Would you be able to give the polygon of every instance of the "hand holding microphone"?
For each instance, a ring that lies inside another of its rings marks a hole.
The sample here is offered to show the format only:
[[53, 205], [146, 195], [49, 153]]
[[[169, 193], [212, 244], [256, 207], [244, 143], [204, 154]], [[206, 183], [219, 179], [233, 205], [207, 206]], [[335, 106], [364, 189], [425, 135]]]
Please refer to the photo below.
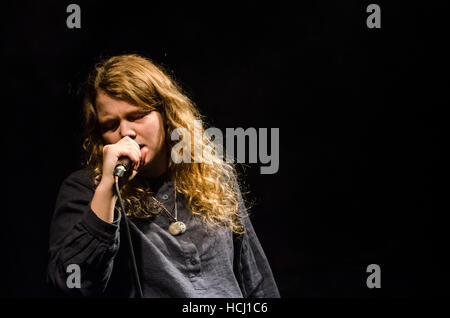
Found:
[[140, 149], [139, 143], [127, 136], [112, 144], [108, 144], [103, 147], [103, 168], [102, 181], [106, 185], [114, 185], [114, 177], [117, 176], [121, 179], [121, 183], [128, 181], [134, 178], [140, 168], [144, 165], [146, 156], [148, 151], [147, 147]]
[[114, 219], [114, 209], [117, 198], [115, 194], [115, 172], [123, 175], [119, 179], [119, 187], [135, 177], [140, 169], [145, 163], [145, 158], [148, 152], [148, 148], [144, 146], [141, 150], [138, 142], [127, 136], [114, 143], [107, 144], [103, 148], [103, 155], [102, 178], [96, 189], [91, 202], [91, 207], [95, 214], [101, 219], [107, 222], [112, 222]]

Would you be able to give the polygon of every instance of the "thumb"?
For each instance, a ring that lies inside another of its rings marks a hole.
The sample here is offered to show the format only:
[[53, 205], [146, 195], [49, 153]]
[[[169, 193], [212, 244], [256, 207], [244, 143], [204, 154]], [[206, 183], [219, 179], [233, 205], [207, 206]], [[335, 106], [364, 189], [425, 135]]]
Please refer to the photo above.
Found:
[[141, 157], [140, 168], [142, 168], [145, 163], [145, 159], [147, 155], [149, 150], [148, 149], [147, 147], [144, 147], [140, 149], [141, 153]]
[[128, 180], [129, 181], [131, 181], [133, 178], [134, 180], [134, 178], [138, 173], [138, 171], [133, 169], [133, 171], [132, 171], [130, 176]]

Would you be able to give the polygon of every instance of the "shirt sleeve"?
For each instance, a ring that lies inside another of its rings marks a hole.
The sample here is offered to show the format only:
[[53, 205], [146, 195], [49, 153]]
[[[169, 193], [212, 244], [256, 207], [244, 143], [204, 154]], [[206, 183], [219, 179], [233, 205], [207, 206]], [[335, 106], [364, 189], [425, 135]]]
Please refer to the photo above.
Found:
[[47, 275], [47, 283], [66, 294], [80, 296], [92, 296], [101, 295], [105, 289], [112, 271], [113, 262], [119, 248], [120, 240], [119, 230], [120, 214], [115, 209], [115, 221], [111, 223], [106, 222], [97, 217], [89, 206], [95, 190], [89, 185], [89, 179], [86, 172], [82, 170], [69, 176], [62, 184], [56, 201], [54, 214], [50, 228], [49, 259]]
[[241, 238], [240, 254], [239, 261], [239, 274], [241, 282], [241, 288], [244, 297], [253, 298], [279, 298], [280, 294], [271, 269], [269, 263], [254, 229], [245, 207], [240, 190], [238, 197], [239, 198], [240, 212], [245, 231]]

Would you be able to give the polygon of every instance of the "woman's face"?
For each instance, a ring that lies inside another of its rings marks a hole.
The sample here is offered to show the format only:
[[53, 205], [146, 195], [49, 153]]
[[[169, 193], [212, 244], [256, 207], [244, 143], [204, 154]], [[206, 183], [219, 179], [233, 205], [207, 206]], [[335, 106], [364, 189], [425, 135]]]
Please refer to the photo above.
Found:
[[124, 137], [127, 136], [134, 140], [141, 148], [141, 153], [145, 153], [144, 149], [146, 149], [147, 153], [144, 159], [144, 164], [140, 170], [140, 174], [146, 175], [150, 177], [156, 177], [163, 173], [167, 167], [167, 153], [165, 147], [165, 132], [163, 119], [161, 114], [156, 111], [149, 112], [139, 107], [120, 100], [115, 99], [106, 94], [102, 91], [99, 91], [96, 98], [96, 105], [97, 113], [101, 134], [104, 144], [114, 144]]

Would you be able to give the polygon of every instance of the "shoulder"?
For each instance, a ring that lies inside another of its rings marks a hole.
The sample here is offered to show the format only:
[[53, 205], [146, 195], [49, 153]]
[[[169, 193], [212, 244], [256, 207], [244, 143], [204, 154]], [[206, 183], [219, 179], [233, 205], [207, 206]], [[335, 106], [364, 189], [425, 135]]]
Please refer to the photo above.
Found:
[[63, 186], [72, 185], [76, 185], [95, 190], [96, 186], [93, 180], [94, 176], [92, 169], [88, 168], [83, 168], [69, 174], [64, 180], [63, 182]]

